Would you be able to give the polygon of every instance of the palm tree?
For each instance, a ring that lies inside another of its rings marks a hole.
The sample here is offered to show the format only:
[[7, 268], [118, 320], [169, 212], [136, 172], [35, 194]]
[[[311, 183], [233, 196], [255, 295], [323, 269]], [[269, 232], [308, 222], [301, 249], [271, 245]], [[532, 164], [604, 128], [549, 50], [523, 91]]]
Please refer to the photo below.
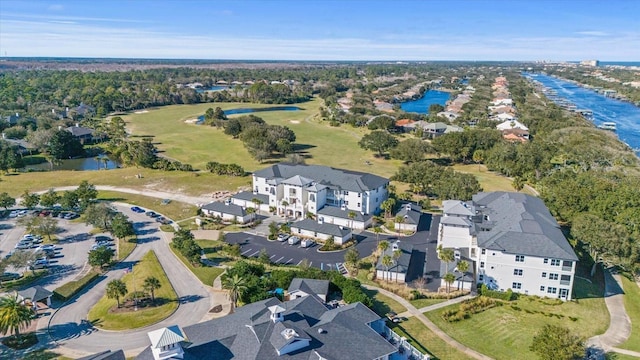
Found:
[[155, 303], [155, 290], [161, 287], [162, 286], [161, 282], [155, 277], [152, 276], [148, 277], [144, 280], [143, 287], [145, 290], [150, 292], [152, 297], [152, 302]]
[[247, 207], [245, 211], [249, 214], [251, 214], [251, 220], [252, 222], [256, 219], [255, 218], [256, 209], [254, 208]]
[[287, 209], [287, 208], [289, 205], [289, 203], [285, 200], [284, 199], [281, 203], [281, 204], [284, 208], [285, 218], [286, 219], [288, 218]]
[[127, 294], [126, 284], [121, 280], [116, 279], [111, 281], [107, 284], [106, 293], [107, 297], [111, 299], [116, 299], [118, 308], [120, 307], [119, 298]]
[[459, 261], [457, 265], [458, 271], [461, 272], [462, 276], [462, 290], [464, 290], [464, 277], [469, 268], [469, 264], [467, 261], [461, 260], [463, 261]]
[[447, 293], [451, 292], [450, 291], [450, 286], [455, 280], [455, 275], [451, 273], [447, 273], [443, 278], [445, 281], [447, 285]]
[[395, 217], [395, 221], [398, 225], [399, 223], [398, 229], [401, 233], [402, 229], [402, 224], [403, 224], [405, 220], [403, 216], [398, 215], [398, 216]]
[[[384, 255], [383, 259], [382, 257], [382, 264], [385, 268], [385, 269], [388, 274], [389, 268], [393, 263], [393, 260], [391, 256], [387, 255]], [[383, 279], [384, 281], [384, 278]]]
[[18, 298], [18, 294], [14, 292], [14, 295], [8, 295], [0, 298], [0, 333], [12, 332], [16, 337], [20, 337], [20, 328], [29, 326], [32, 320], [34, 313], [30, 307], [26, 305]]
[[517, 176], [513, 179], [512, 184], [513, 188], [518, 192], [520, 191], [524, 188], [525, 182], [523, 178], [518, 176]]
[[255, 198], [252, 198], [251, 202], [255, 205], [256, 213], [258, 213], [259, 215], [260, 205], [264, 203], [259, 199]]
[[353, 220], [356, 216], [356, 212], [354, 211], [349, 211], [347, 216], [348, 216], [349, 220], [350, 218], [351, 226], [350, 226], [353, 230]]
[[245, 279], [236, 274], [231, 277], [227, 276], [223, 280], [222, 288], [229, 290], [228, 295], [232, 305], [231, 310], [232, 314], [237, 304], [238, 300], [242, 294], [247, 288]]
[[445, 262], [446, 264], [446, 270], [448, 273], [449, 269], [448, 264], [454, 261], [455, 259], [453, 249], [449, 248], [444, 248], [446, 249], [440, 249], [438, 256], [440, 260]]
[[382, 231], [382, 230], [380, 226], [375, 226], [373, 229], [373, 231], [376, 235], [376, 237], [378, 245], [380, 244], [379, 236]]
[[380, 252], [380, 254], [384, 254], [384, 252], [388, 249], [390, 245], [388, 241], [386, 240], [384, 240], [378, 243], [378, 249]]
[[[396, 264], [398, 260], [402, 254], [402, 250], [401, 249], [397, 249], [393, 251], [393, 259]], [[396, 267], [396, 282], [397, 284], [398, 274], [398, 267]]]

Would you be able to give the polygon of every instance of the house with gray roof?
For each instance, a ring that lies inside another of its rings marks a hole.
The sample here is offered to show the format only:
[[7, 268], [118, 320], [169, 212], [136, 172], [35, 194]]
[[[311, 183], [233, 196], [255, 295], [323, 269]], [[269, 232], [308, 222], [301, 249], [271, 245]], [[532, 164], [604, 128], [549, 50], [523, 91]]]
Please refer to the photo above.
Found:
[[[385, 339], [392, 337], [392, 332], [378, 315], [360, 303], [356, 303], [329, 310], [317, 296], [310, 295], [285, 302], [273, 298], [246, 305], [237, 309], [233, 314], [178, 329], [183, 340], [178, 342], [179, 337], [168, 337], [163, 346], [172, 347], [167, 349], [181, 354], [177, 358], [188, 360], [204, 359], [219, 360], [235, 359], [242, 360], [274, 360], [278, 359], [301, 360], [342, 359], [383, 360], [408, 358], [401, 356], [409, 351], [408, 345], [401, 342], [395, 345]], [[166, 358], [154, 350], [153, 342], [159, 337], [150, 335], [151, 345], [137, 356], [137, 360], [158, 360]], [[419, 360], [426, 359], [423, 354], [412, 354]], [[155, 331], [166, 332], [167, 328]]]
[[[407, 203], [402, 205], [400, 210], [396, 214], [396, 218], [394, 222], [394, 229], [398, 231], [405, 231], [413, 232], [417, 231], [418, 226], [422, 214], [420, 205], [415, 204]], [[397, 217], [401, 217], [402, 221], [398, 222]]]
[[[392, 282], [403, 283], [411, 281], [412, 279], [407, 278], [407, 275], [411, 266], [411, 261], [416, 259], [413, 255], [413, 245], [398, 240], [390, 244], [390, 246], [379, 257], [376, 266], [376, 278]], [[383, 259], [388, 255], [392, 260], [391, 265], [387, 266], [385, 265]], [[399, 253], [399, 257], [395, 255]]]
[[201, 207], [202, 215], [219, 218], [226, 221], [236, 222], [242, 224], [249, 222], [252, 218], [253, 214], [246, 211], [246, 209], [241, 206], [234, 204], [229, 200], [221, 201], [212, 202]]
[[[388, 196], [387, 187], [390, 179], [367, 173], [333, 168], [327, 166], [279, 163], [253, 173], [253, 193], [268, 196], [268, 206], [276, 208], [278, 213], [289, 217], [302, 218], [309, 213], [315, 216], [323, 209], [327, 207], [332, 207], [342, 210], [342, 213], [332, 212], [325, 212], [325, 221], [344, 226], [341, 222], [348, 221], [353, 226], [368, 226], [364, 217], [377, 214], [381, 211], [380, 205]], [[351, 222], [347, 214], [352, 211], [363, 216], [363, 221]]]
[[354, 229], [366, 229], [373, 223], [373, 215], [369, 214], [363, 214], [363, 213], [332, 206], [326, 206], [316, 212], [318, 219], [324, 222]]
[[330, 282], [327, 280], [312, 279], [300, 278], [294, 278], [291, 283], [288, 289], [289, 299], [293, 300], [294, 299], [301, 297], [312, 295], [312, 294], [318, 296], [322, 301], [326, 302], [329, 292], [329, 288]]
[[571, 300], [576, 266], [578, 259], [573, 249], [562, 232], [559, 225], [540, 198], [520, 193], [504, 192], [482, 192], [473, 196], [472, 201], [464, 202], [453, 200], [443, 202], [443, 216], [439, 226], [438, 245], [442, 247], [468, 251], [468, 258], [474, 262], [475, 280], [492, 289], [504, 291], [509, 288], [518, 293], [559, 298], [563, 300]]
[[232, 195], [230, 199], [231, 203], [240, 206], [244, 208], [256, 208], [260, 211], [269, 212], [269, 207], [268, 203], [269, 199], [267, 195], [261, 194], [255, 194], [249, 191], [241, 191], [236, 194]]
[[90, 128], [84, 127], [79, 125], [79, 123], [76, 123], [75, 126], [67, 127], [65, 130], [69, 132], [82, 143], [87, 143], [95, 141], [94, 136], [95, 130]]
[[338, 225], [323, 222], [322, 218], [318, 218], [318, 220], [310, 219], [306, 219], [295, 222], [291, 224], [291, 234], [300, 237], [305, 237], [326, 240], [333, 237], [335, 244], [341, 245], [352, 239], [352, 231], [350, 228]]

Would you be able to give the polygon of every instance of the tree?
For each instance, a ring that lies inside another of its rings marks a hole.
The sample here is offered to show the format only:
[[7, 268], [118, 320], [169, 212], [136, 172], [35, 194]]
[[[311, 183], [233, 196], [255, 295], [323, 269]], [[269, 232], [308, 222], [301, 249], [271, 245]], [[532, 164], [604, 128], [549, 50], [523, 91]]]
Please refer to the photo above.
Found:
[[265, 264], [270, 264], [271, 262], [270, 256], [265, 248], [264, 248], [260, 250], [258, 257], [258, 261]]
[[58, 130], [53, 133], [48, 144], [46, 152], [56, 159], [65, 159], [80, 156], [84, 153], [83, 147], [79, 140], [67, 130]]
[[583, 359], [585, 352], [585, 348], [582, 340], [571, 332], [568, 328], [554, 325], [545, 325], [534, 337], [531, 345], [529, 349], [537, 354], [543, 360], [572, 360]]
[[[389, 269], [392, 264], [393, 266], [393, 260], [391, 256], [389, 255], [384, 255], [381, 262], [382, 264], [385, 268], [386, 273], [389, 274]], [[383, 280], [385, 280], [384, 277]]]
[[380, 130], [376, 130], [362, 137], [358, 144], [362, 149], [371, 150], [377, 152], [380, 157], [386, 152], [392, 148], [396, 147], [399, 143], [397, 139], [392, 135], [386, 131]]
[[255, 214], [256, 210], [255, 208], [247, 207], [245, 211], [246, 211], [246, 213], [251, 215], [251, 221], [253, 222], [255, 219]]
[[448, 272], [449, 268], [449, 263], [454, 261], [455, 260], [454, 253], [453, 249], [449, 248], [443, 248], [445, 249], [440, 248], [438, 254], [438, 256], [440, 260], [445, 262], [446, 264], [446, 269]]
[[401, 231], [402, 231], [402, 225], [405, 221], [405, 218], [403, 216], [399, 215], [398, 214], [395, 218], [395, 221], [398, 225], [398, 230]]
[[155, 277], [151, 276], [144, 279], [143, 288], [151, 293], [152, 301], [154, 304], [155, 302], [155, 290], [160, 288], [162, 286], [161, 282]]
[[36, 253], [29, 250], [19, 250], [14, 252], [8, 260], [6, 264], [12, 265], [15, 269], [19, 269], [27, 267], [31, 263], [36, 259]]
[[359, 258], [359, 254], [358, 250], [353, 247], [352, 247], [345, 253], [344, 258], [345, 262], [355, 268], [358, 262]]
[[125, 215], [121, 213], [117, 213], [111, 220], [111, 234], [117, 238], [122, 239], [128, 236], [135, 235], [135, 230], [132, 222], [128, 220], [128, 219]]
[[382, 228], [379, 226], [375, 226], [374, 228], [373, 226], [373, 231], [376, 235], [376, 239], [379, 247], [380, 242], [379, 238], [381, 231], [382, 233]]
[[98, 193], [94, 185], [90, 184], [87, 180], [83, 180], [75, 191], [78, 198], [79, 204], [82, 209], [86, 209], [88, 205], [95, 201], [97, 199]]
[[22, 196], [21, 205], [27, 208], [32, 209], [36, 207], [39, 203], [40, 201], [40, 197], [39, 195], [35, 193], [31, 193], [27, 190], [25, 190]]
[[86, 224], [91, 225], [104, 231], [111, 229], [111, 223], [116, 213], [115, 210], [105, 203], [98, 203], [96, 204], [91, 204], [85, 208], [84, 215], [84, 219]]
[[445, 281], [447, 289], [447, 293], [449, 293], [451, 284], [455, 281], [455, 275], [452, 273], [447, 273], [443, 278], [444, 282]]
[[388, 249], [390, 245], [388, 241], [386, 240], [382, 240], [384, 241], [379, 242], [377, 247], [380, 253], [380, 254], [384, 254], [384, 252]]
[[395, 148], [391, 149], [390, 154], [392, 158], [401, 160], [407, 163], [412, 162], [416, 162], [424, 160], [426, 154], [434, 152], [433, 151], [432, 147], [425, 141], [421, 139], [412, 138], [400, 142]]
[[2, 207], [6, 210], [10, 207], [14, 206], [16, 204], [16, 200], [12, 197], [6, 192], [2, 192], [4, 193], [0, 193], [0, 207]]
[[462, 278], [461, 276], [462, 282], [462, 289], [464, 289], [464, 278], [465, 274], [469, 269], [469, 263], [466, 261], [462, 260], [457, 263], [457, 268], [459, 272], [461, 272]]
[[106, 294], [109, 299], [116, 299], [117, 303], [117, 307], [120, 308], [119, 299], [127, 294], [128, 291], [125, 283], [122, 280], [116, 279], [107, 283]]
[[[401, 249], [397, 249], [393, 251], [393, 257], [394, 263], [396, 263], [397, 265], [398, 260], [401, 256], [402, 255], [402, 251]], [[396, 267], [396, 282], [397, 284], [398, 274], [398, 267]]]
[[61, 197], [59, 201], [61, 206], [65, 209], [74, 209], [79, 205], [79, 201], [77, 193], [74, 191], [65, 191]]
[[0, 333], [13, 333], [15, 337], [20, 337], [20, 327], [28, 327], [35, 315], [32, 309], [23, 303], [16, 292], [12, 295], [7, 295], [0, 298]]
[[517, 176], [513, 179], [512, 184], [513, 188], [518, 192], [520, 191], [524, 188], [525, 182], [523, 178], [519, 176]]
[[57, 192], [53, 189], [49, 189], [47, 192], [43, 193], [40, 197], [40, 203], [43, 207], [48, 208], [50, 208], [57, 204], [60, 200], [60, 197]]
[[483, 150], [475, 150], [472, 156], [472, 160], [476, 163], [478, 164], [478, 169], [480, 172], [480, 164], [484, 161], [485, 155]]
[[288, 208], [289, 204], [286, 200], [282, 200], [281, 204], [284, 208], [285, 215], [285, 219], [287, 219], [288, 215], [287, 210], [287, 206]]
[[356, 212], [351, 210], [352, 211], [349, 211], [347, 215], [350, 220], [351, 224], [351, 226], [350, 226], [353, 230], [353, 218], [354, 220], [357, 215]]
[[255, 207], [257, 213], [259, 214], [260, 207], [263, 203], [263, 201], [257, 198], [252, 198], [252, 200], [251, 200]]
[[388, 199], [383, 201], [380, 206], [385, 212], [385, 217], [387, 217], [390, 215], [394, 208], [396, 203], [396, 200], [392, 198], [388, 198]]
[[89, 252], [88, 259], [88, 263], [92, 266], [101, 268], [106, 265], [110, 263], [112, 258], [114, 255], [114, 251], [110, 248], [105, 246], [101, 246], [96, 249]]
[[247, 288], [246, 282], [244, 278], [240, 277], [237, 273], [232, 276], [226, 276], [223, 280], [222, 287], [228, 291], [228, 296], [231, 302], [232, 307], [230, 312], [233, 313], [239, 299], [242, 294]]
[[58, 224], [58, 219], [51, 217], [46, 217], [31, 216], [27, 217], [19, 218], [18, 222], [20, 225], [25, 226], [28, 232], [39, 235], [44, 236], [51, 242], [52, 240], [51, 236], [56, 233], [59, 229]]

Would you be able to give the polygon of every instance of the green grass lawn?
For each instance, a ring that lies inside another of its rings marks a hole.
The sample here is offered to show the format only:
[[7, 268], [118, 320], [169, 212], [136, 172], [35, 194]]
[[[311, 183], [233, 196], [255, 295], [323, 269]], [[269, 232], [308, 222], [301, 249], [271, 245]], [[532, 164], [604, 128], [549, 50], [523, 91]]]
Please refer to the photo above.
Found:
[[413, 346], [423, 353], [430, 355], [433, 360], [462, 360], [473, 359], [463, 353], [450, 346], [430, 330], [416, 318], [410, 318], [406, 321], [396, 324], [388, 322], [388, 324], [397, 334], [406, 338], [409, 342]]
[[[249, 171], [255, 170], [266, 166], [252, 159], [240, 141], [224, 134], [222, 129], [207, 126], [184, 123], [186, 119], [193, 119], [205, 112], [207, 108], [219, 106], [223, 109], [271, 107], [276, 105], [241, 103], [216, 103], [214, 104], [175, 105], [154, 109], [142, 114], [131, 114], [124, 117], [128, 127], [134, 135], [153, 135], [158, 148], [167, 156], [191, 164], [196, 168], [203, 169], [205, 164], [210, 161], [239, 164]], [[316, 98], [311, 101], [296, 105], [304, 110], [298, 111], [275, 111], [255, 114], [270, 124], [287, 126], [295, 132], [298, 150], [309, 156], [306, 163], [329, 165], [335, 167], [370, 172], [384, 176], [391, 176], [399, 165], [400, 161], [375, 158], [372, 152], [360, 148], [357, 144], [362, 135], [369, 130], [354, 128], [350, 126], [330, 127], [328, 123], [318, 120], [317, 116], [322, 100]], [[373, 165], [366, 165], [367, 160]]]
[[179, 221], [186, 218], [192, 217], [197, 215], [197, 206], [177, 201], [172, 201], [165, 205], [162, 204], [162, 199], [142, 195], [125, 193], [113, 191], [99, 191], [98, 199], [112, 201], [123, 202], [142, 207], [145, 209], [152, 210], [165, 216], [166, 216], [175, 221]]
[[[493, 308], [456, 323], [449, 323], [442, 318], [442, 313], [449, 309], [456, 308], [460, 305], [454, 305], [424, 314], [429, 318], [442, 330], [458, 341], [480, 352], [497, 359], [513, 359], [517, 351], [518, 359], [538, 359], [537, 355], [529, 350], [533, 337], [537, 331], [547, 324], [563, 326], [568, 328], [577, 335], [586, 338], [602, 333], [607, 329], [609, 322], [609, 315], [602, 297], [602, 287], [601, 282], [593, 285], [584, 280], [576, 278], [574, 287], [575, 297], [579, 300], [558, 305], [549, 305], [540, 300], [525, 296], [514, 302]], [[597, 293], [600, 297], [590, 297]], [[531, 313], [536, 311], [545, 313]]]
[[137, 237], [135, 236], [130, 236], [132, 237], [127, 237], [122, 239], [118, 239], [118, 251], [119, 249], [117, 260], [120, 261], [124, 259], [131, 254], [131, 253], [135, 248], [137, 244]]
[[[130, 311], [124, 312], [113, 312], [117, 305], [116, 300], [107, 298], [105, 294], [90, 311], [87, 319], [100, 328], [110, 330], [121, 330], [138, 328], [154, 324], [166, 318], [172, 314], [178, 306], [177, 296], [154, 252], [150, 251], [133, 267], [133, 272], [126, 275], [121, 279], [127, 284], [127, 289], [130, 293], [134, 291], [134, 281], [136, 290], [142, 291], [144, 281], [148, 276], [153, 276], [160, 280], [161, 287], [155, 291], [155, 296], [157, 301], [163, 304], [156, 307], [144, 308], [140, 308], [135, 312]], [[130, 297], [127, 294], [125, 298]]]
[[624, 306], [631, 321], [632, 329], [631, 335], [627, 341], [620, 346], [620, 348], [636, 351], [640, 351], [640, 289], [634, 281], [622, 275], [622, 281], [624, 293]]
[[92, 268], [88, 273], [81, 278], [76, 280], [70, 281], [57, 288], [53, 291], [55, 296], [63, 300], [68, 300], [77, 293], [85, 286], [91, 282], [99, 276], [99, 272]]
[[375, 290], [369, 290], [363, 288], [363, 291], [372, 298], [374, 303], [373, 310], [377, 314], [382, 317], [386, 317], [386, 314], [392, 311], [399, 314], [407, 310], [403, 305], [391, 298], [382, 294]]
[[[224, 272], [224, 269], [219, 267], [205, 266], [195, 266], [188, 261], [185, 257], [172, 247], [171, 250], [204, 285], [213, 286], [213, 281]], [[214, 250], [213, 249], [218, 247], [221, 243], [219, 241], [205, 240], [196, 240], [196, 243], [202, 247], [205, 254], [213, 254]], [[213, 255], [210, 256], [213, 260]]]
[[[461, 164], [457, 164], [452, 166], [454, 170], [461, 172], [472, 174], [477, 178], [484, 191], [515, 191], [512, 185], [512, 180], [498, 173], [490, 171], [483, 165], [479, 165], [471, 164], [467, 165]], [[524, 193], [534, 195], [525, 189], [521, 191]]]
[[428, 306], [440, 303], [447, 301], [447, 299], [415, 299], [417, 300], [412, 300], [410, 301], [412, 305], [413, 305], [418, 309]]

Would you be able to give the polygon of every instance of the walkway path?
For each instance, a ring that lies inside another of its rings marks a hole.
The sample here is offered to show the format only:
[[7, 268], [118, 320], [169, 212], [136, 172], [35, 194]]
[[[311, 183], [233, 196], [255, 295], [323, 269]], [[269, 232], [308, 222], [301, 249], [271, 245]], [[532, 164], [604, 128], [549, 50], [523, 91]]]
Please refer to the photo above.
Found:
[[416, 308], [409, 302], [403, 298], [387, 290], [373, 286], [363, 284], [362, 286], [370, 290], [374, 290], [380, 292], [380, 293], [393, 299], [407, 308], [409, 313], [418, 319], [434, 333], [449, 345], [471, 357], [476, 359], [485, 360], [492, 359], [492, 358], [478, 352], [458, 342], [445, 333], [426, 317], [420, 310]]
[[605, 333], [591, 338], [587, 340], [587, 346], [600, 350], [604, 352], [614, 351], [628, 354], [633, 353], [638, 354], [636, 356], [640, 357], [640, 353], [614, 348], [627, 340], [631, 334], [631, 322], [626, 312], [623, 299], [624, 293], [622, 288], [621, 275], [617, 274], [613, 274], [608, 270], [604, 272], [605, 290], [604, 296], [606, 305], [610, 315], [610, 322], [609, 327]]
[[[462, 302], [466, 300], [474, 298], [474, 295], [465, 295], [442, 302], [417, 309], [421, 313], [433, 311], [444, 307]], [[414, 315], [410, 311], [406, 311], [398, 315], [401, 317], [410, 317]]]

